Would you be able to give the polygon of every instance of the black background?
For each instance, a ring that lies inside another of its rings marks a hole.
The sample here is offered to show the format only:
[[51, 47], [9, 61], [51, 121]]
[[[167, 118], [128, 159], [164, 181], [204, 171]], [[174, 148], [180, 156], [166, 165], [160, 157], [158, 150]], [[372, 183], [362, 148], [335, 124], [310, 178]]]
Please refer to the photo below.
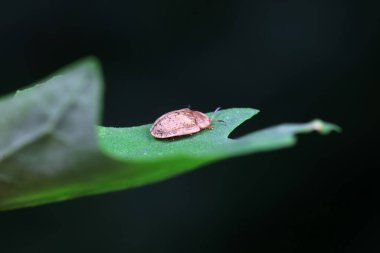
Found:
[[102, 61], [106, 83], [104, 118], [102, 124], [108, 126], [131, 126], [149, 123], [165, 112], [189, 106], [200, 111], [212, 111], [217, 107], [251, 107], [260, 109], [261, 113], [235, 131], [234, 137], [265, 127], [285, 122], [302, 122], [317, 118], [337, 123], [344, 129], [343, 133], [321, 137], [317, 134], [302, 136], [296, 148], [230, 159], [163, 182], [135, 189], [32, 208], [0, 213], [0, 252], [227, 252], [380, 252], [380, 219], [378, 203], [378, 178], [375, 174], [378, 164], [379, 97], [380, 10], [378, 1], [302, 1], [196, 0], [87, 1], [36, 1], [0, 3], [0, 94], [7, 94], [48, 75], [57, 69], [84, 56], [95, 55]]

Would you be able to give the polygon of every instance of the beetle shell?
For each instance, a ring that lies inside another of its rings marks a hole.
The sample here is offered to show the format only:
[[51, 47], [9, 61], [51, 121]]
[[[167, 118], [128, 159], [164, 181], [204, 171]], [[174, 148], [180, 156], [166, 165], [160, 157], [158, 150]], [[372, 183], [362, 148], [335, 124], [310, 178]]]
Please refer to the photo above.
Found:
[[158, 118], [151, 127], [150, 132], [155, 138], [162, 139], [175, 137], [179, 136], [188, 135], [199, 132], [204, 129], [208, 129], [212, 128], [211, 121], [209, 117], [203, 113], [198, 111], [194, 111], [188, 108], [172, 111], [165, 114]]

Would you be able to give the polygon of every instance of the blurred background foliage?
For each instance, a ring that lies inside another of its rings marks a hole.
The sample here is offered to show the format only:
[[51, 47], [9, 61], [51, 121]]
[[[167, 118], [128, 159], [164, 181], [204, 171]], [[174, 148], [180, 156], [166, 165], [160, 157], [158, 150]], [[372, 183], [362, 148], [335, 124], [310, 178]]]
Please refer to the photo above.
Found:
[[171, 180], [141, 188], [29, 209], [0, 213], [0, 231], [1, 252], [165, 252], [379, 252], [380, 227], [376, 175], [380, 101], [379, 76], [380, 30], [379, 1], [340, 1], [233, 0], [205, 1], [194, 0], [88, 1], [36, 0], [1, 3], [0, 12], [0, 53], [1, 59], [0, 94], [6, 94], [42, 78], [60, 67], [86, 55], [96, 55], [102, 61], [106, 80], [106, 93], [103, 126], [132, 126], [151, 122], [164, 112], [188, 106], [201, 111], [211, 111], [217, 107], [253, 107], [261, 110], [261, 114], [244, 125], [232, 135], [239, 136], [252, 130], [284, 122], [303, 122], [318, 117], [339, 124], [345, 132], [322, 138], [316, 135], [304, 136], [296, 148], [224, 161]]

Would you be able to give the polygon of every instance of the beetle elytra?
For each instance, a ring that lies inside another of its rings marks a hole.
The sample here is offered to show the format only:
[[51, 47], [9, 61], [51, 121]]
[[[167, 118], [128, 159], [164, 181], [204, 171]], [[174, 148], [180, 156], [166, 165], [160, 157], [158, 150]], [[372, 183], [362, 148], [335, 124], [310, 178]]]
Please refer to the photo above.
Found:
[[[213, 127], [211, 124], [213, 118], [215, 114], [220, 108], [218, 107], [215, 111], [211, 119], [205, 114], [201, 112], [192, 110], [188, 108], [172, 111], [165, 114], [158, 118], [153, 124], [150, 130], [151, 135], [159, 139], [171, 138], [180, 136], [189, 135], [199, 132], [204, 129], [212, 129]], [[223, 122], [222, 120], [218, 120], [219, 122]]]

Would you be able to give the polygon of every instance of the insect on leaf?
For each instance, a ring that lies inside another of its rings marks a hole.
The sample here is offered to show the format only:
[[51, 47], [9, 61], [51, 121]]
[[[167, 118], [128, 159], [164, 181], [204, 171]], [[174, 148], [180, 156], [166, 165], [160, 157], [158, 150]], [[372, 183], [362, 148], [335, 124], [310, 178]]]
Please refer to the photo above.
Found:
[[5, 210], [31, 206], [66, 200], [73, 198], [141, 186], [166, 179], [200, 167], [209, 163], [235, 156], [273, 150], [294, 145], [296, 141], [295, 134], [310, 132], [315, 130], [324, 133], [339, 129], [336, 125], [319, 121], [314, 121], [302, 124], [284, 124], [257, 131], [232, 141], [228, 136], [235, 128], [258, 113], [258, 110], [247, 108], [236, 108], [221, 110], [215, 118], [222, 119], [225, 123], [211, 130], [205, 130], [191, 136], [173, 141], [157, 140], [150, 135], [151, 124], [136, 127], [118, 128], [96, 126], [100, 121], [103, 91], [103, 80], [99, 64], [95, 58], [87, 58], [59, 71], [53, 76], [14, 95], [9, 95], [0, 99], [0, 112], [2, 116], [0, 122], [0, 210]]

